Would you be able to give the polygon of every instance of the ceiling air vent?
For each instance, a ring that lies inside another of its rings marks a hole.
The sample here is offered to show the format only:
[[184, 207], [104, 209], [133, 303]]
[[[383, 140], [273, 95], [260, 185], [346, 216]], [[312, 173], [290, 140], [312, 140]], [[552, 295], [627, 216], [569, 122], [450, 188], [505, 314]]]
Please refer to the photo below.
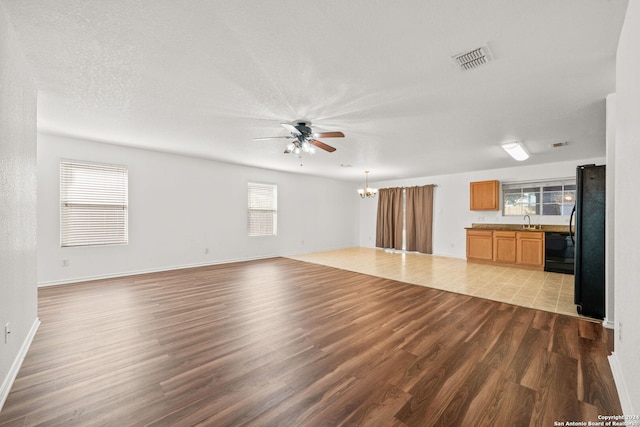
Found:
[[452, 58], [460, 69], [460, 70], [465, 71], [477, 68], [482, 65], [483, 65], [492, 60], [491, 54], [487, 46], [484, 45], [469, 51], [453, 56]]

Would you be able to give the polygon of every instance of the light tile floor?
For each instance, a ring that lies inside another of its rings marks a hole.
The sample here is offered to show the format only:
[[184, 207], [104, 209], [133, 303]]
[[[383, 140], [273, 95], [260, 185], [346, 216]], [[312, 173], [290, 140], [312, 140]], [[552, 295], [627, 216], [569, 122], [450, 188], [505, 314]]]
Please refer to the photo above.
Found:
[[413, 253], [388, 252], [382, 249], [360, 248], [345, 249], [296, 255], [289, 258], [338, 268], [458, 293], [579, 317], [573, 302], [573, 275], [470, 263], [460, 259]]

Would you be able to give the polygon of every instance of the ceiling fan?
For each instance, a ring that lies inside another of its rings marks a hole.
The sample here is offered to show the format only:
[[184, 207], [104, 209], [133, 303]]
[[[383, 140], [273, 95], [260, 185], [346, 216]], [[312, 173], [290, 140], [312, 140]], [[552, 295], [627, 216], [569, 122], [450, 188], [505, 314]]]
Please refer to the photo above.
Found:
[[290, 135], [284, 136], [269, 137], [263, 138], [253, 138], [256, 140], [279, 139], [281, 138], [292, 139], [285, 149], [284, 154], [293, 153], [298, 155], [302, 153], [314, 153], [314, 147], [317, 147], [328, 152], [333, 152], [337, 149], [316, 139], [317, 138], [340, 138], [345, 136], [343, 132], [337, 131], [314, 133], [310, 127], [311, 123], [300, 121], [295, 124], [285, 123], [280, 124], [291, 133]]

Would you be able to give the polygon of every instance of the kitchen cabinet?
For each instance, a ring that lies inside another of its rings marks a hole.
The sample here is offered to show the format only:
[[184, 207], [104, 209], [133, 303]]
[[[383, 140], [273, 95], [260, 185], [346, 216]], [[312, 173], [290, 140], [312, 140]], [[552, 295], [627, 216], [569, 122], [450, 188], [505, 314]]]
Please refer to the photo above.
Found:
[[544, 256], [544, 232], [517, 232], [517, 264], [525, 265], [527, 266], [544, 268], [545, 257]]
[[466, 255], [468, 261], [540, 270], [544, 269], [545, 258], [544, 256], [545, 246], [544, 231], [524, 231], [479, 229], [467, 228], [466, 233]]
[[517, 239], [515, 231], [493, 231], [493, 260], [502, 263], [516, 263], [517, 259], [516, 252], [517, 254]]
[[500, 210], [499, 195], [499, 180], [489, 180], [491, 181], [470, 182], [470, 210]]
[[467, 234], [466, 239], [467, 239], [466, 254], [467, 258], [470, 259], [489, 261], [493, 260], [493, 231], [489, 230], [467, 230]]

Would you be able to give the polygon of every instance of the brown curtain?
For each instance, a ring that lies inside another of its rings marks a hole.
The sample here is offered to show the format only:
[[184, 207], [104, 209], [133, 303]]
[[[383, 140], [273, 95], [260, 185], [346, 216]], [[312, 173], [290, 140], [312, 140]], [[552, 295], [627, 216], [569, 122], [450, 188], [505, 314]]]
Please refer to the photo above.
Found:
[[432, 254], [432, 233], [433, 211], [433, 193], [434, 185], [429, 185], [418, 187], [406, 187], [406, 251], [416, 251], [428, 254]]
[[403, 210], [402, 201], [402, 188], [384, 188], [379, 190], [378, 197], [377, 223], [376, 230], [376, 247], [387, 248], [402, 249]]

